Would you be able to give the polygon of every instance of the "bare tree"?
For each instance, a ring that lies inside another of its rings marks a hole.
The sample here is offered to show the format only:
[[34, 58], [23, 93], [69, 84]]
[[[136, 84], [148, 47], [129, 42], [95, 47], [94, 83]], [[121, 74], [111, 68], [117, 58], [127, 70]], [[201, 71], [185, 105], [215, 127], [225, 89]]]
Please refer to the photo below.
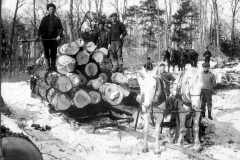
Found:
[[220, 36], [219, 31], [219, 20], [218, 5], [218, 1], [216, 0], [212, 0], [213, 6], [214, 18], [215, 22], [216, 36], [216, 52], [219, 53], [220, 53], [219, 38], [219, 34]]
[[[231, 7], [232, 17], [232, 22], [231, 37], [231, 45], [233, 49], [233, 44], [234, 40], [235, 36], [234, 38], [235, 32], [235, 22], [236, 16], [240, 8], [239, 4], [240, 0], [230, 0]], [[231, 53], [231, 56], [233, 56], [233, 53]]]
[[13, 44], [14, 40], [15, 28], [17, 17], [18, 9], [22, 7], [26, 2], [25, 0], [17, 0], [16, 5], [15, 11], [14, 14], [12, 26], [11, 30], [10, 43], [10, 49], [9, 53], [10, 51], [9, 56], [10, 58], [9, 59], [10, 63], [8, 64], [10, 64], [8, 74], [9, 72], [9, 78], [11, 78], [11, 69], [13, 65], [13, 61], [12, 63], [13, 60], [12, 55], [13, 57], [14, 43]]
[[68, 16], [68, 27], [69, 41], [72, 42], [74, 41], [73, 32], [73, 0], [70, 0], [70, 8], [68, 9], [70, 9], [68, 13], [67, 12]]

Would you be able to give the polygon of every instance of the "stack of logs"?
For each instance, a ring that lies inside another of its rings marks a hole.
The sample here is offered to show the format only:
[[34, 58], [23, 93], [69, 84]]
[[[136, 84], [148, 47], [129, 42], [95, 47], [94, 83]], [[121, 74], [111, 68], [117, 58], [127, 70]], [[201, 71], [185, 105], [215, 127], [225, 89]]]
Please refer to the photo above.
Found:
[[63, 112], [71, 112], [72, 116], [70, 117], [82, 117], [96, 114], [101, 112], [105, 112], [111, 110], [118, 113], [132, 116], [132, 112], [129, 110], [133, 104], [129, 104], [129, 102], [137, 104], [135, 99], [136, 95], [130, 95], [130, 89], [127, 78], [123, 74], [118, 72], [111, 74], [112, 65], [108, 57], [108, 50], [104, 48], [97, 49], [93, 42], [89, 42], [85, 44], [82, 39], [78, 39], [77, 41], [63, 45], [58, 48], [58, 56], [56, 62], [56, 71], [51, 71], [47, 70], [44, 64], [37, 64], [42, 61], [40, 59], [36, 65], [27, 68], [27, 72], [33, 77], [33, 84], [31, 88], [34, 93], [43, 100], [48, 101], [55, 110]]

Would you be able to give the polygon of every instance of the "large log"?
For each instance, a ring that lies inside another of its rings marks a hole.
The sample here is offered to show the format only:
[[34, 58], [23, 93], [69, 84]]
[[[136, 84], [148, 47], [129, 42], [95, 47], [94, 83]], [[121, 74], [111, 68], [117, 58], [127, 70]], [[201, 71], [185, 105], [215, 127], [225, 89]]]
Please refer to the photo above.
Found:
[[92, 62], [88, 63], [85, 67], [85, 72], [88, 77], [94, 77], [98, 72], [98, 68], [96, 64]]
[[92, 58], [98, 63], [102, 63], [103, 61], [104, 56], [103, 53], [97, 50], [98, 51], [96, 51], [93, 53]]
[[67, 77], [56, 72], [49, 72], [46, 77], [46, 80], [47, 84], [57, 89], [62, 92], [66, 92], [71, 90], [73, 86], [70, 79]]
[[69, 43], [63, 45], [58, 48], [58, 53], [62, 55], [74, 55], [78, 53], [81, 47], [83, 47], [84, 43], [84, 42], [81, 38], [76, 41]]
[[118, 86], [119, 88], [122, 92], [124, 97], [125, 97], [129, 96], [130, 92], [130, 86], [126, 83], [122, 84], [119, 84]]
[[88, 92], [82, 89], [78, 88], [73, 88], [71, 91], [71, 97], [75, 106], [78, 108], [82, 108], [92, 103], [92, 101], [91, 97]]
[[81, 77], [78, 75], [74, 73], [67, 73], [66, 75], [70, 80], [72, 84], [73, 89], [75, 87], [81, 86], [79, 85], [83, 82]]
[[113, 74], [112, 73], [111, 79], [113, 83], [124, 84], [124, 83], [128, 83], [127, 77], [123, 74], [118, 72], [117, 72]]
[[91, 98], [91, 103], [93, 104], [97, 104], [101, 101], [101, 97], [100, 93], [99, 93], [95, 91], [90, 91], [89, 94]]
[[47, 68], [42, 67], [39, 65], [35, 65], [35, 66], [27, 68], [29, 74], [36, 77], [38, 79], [40, 79], [47, 83], [49, 85], [57, 89], [62, 92], [66, 92], [72, 89], [72, 84], [69, 78], [64, 75], [60, 74], [56, 72], [52, 72], [45, 69]]
[[82, 50], [84, 51], [80, 51], [77, 55], [76, 58], [78, 65], [84, 65], [88, 63], [90, 58], [90, 57], [86, 50]]
[[62, 74], [66, 74], [74, 71], [74, 70], [76, 66], [76, 60], [73, 58], [69, 56], [65, 55], [61, 55], [57, 57], [56, 64], [57, 71]]
[[102, 77], [99, 77], [99, 78], [91, 80], [89, 82], [87, 85], [92, 87], [94, 89], [99, 89], [100, 87], [103, 83], [104, 82]]
[[44, 81], [38, 80], [37, 80], [36, 84], [36, 88], [35, 90], [37, 95], [41, 97], [40, 98], [48, 102], [57, 110], [67, 110], [71, 105], [71, 100], [66, 94], [62, 93], [54, 88], [50, 86], [46, 83]]
[[119, 88], [118, 85], [110, 83], [104, 83], [100, 86], [99, 90], [102, 95], [102, 98], [106, 101], [112, 105], [117, 105], [121, 102], [123, 98], [123, 94]]
[[100, 73], [99, 76], [100, 77], [104, 78], [103, 79], [103, 81], [104, 83], [108, 81], [108, 77], [106, 73]]

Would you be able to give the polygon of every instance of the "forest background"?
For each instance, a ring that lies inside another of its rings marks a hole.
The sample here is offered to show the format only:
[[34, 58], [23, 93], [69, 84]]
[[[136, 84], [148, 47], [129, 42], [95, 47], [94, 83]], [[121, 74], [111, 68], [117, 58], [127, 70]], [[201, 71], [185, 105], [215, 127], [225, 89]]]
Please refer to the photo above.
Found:
[[113, 12], [117, 12], [119, 16], [119, 20], [123, 22], [127, 28], [128, 34], [125, 38], [123, 52], [125, 57], [124, 62], [124, 67], [130, 67], [137, 64], [146, 62], [146, 57], [151, 57], [154, 62], [162, 61], [164, 51], [171, 48], [178, 49], [178, 47], [182, 47], [195, 49], [200, 55], [199, 58], [201, 59], [207, 45], [212, 52], [214, 57], [240, 57], [240, 41], [239, 34], [240, 19], [239, 14], [240, 4], [240, 0], [144, 0], [39, 0], [2, 0], [2, 61], [1, 65], [3, 75], [9, 78], [13, 75], [18, 74], [28, 66], [34, 63], [36, 59], [40, 57], [43, 50], [42, 44], [38, 42], [23, 43], [19, 44], [17, 42], [21, 39], [34, 39], [37, 35], [38, 30], [42, 17], [47, 14], [46, 5], [53, 2], [57, 7], [56, 15], [61, 19], [64, 30], [64, 38], [61, 43], [68, 43], [74, 41], [82, 36], [86, 30], [90, 30], [93, 35], [97, 32], [97, 24], [101, 21], [102, 15], [108, 16]]

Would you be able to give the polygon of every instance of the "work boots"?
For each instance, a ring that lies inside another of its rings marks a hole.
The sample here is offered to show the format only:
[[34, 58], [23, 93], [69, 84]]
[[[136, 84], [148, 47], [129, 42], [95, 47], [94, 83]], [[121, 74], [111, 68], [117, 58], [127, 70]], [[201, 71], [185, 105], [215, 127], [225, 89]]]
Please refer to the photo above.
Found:
[[213, 120], [211, 113], [212, 113], [212, 106], [208, 106], [208, 118], [212, 120]]

